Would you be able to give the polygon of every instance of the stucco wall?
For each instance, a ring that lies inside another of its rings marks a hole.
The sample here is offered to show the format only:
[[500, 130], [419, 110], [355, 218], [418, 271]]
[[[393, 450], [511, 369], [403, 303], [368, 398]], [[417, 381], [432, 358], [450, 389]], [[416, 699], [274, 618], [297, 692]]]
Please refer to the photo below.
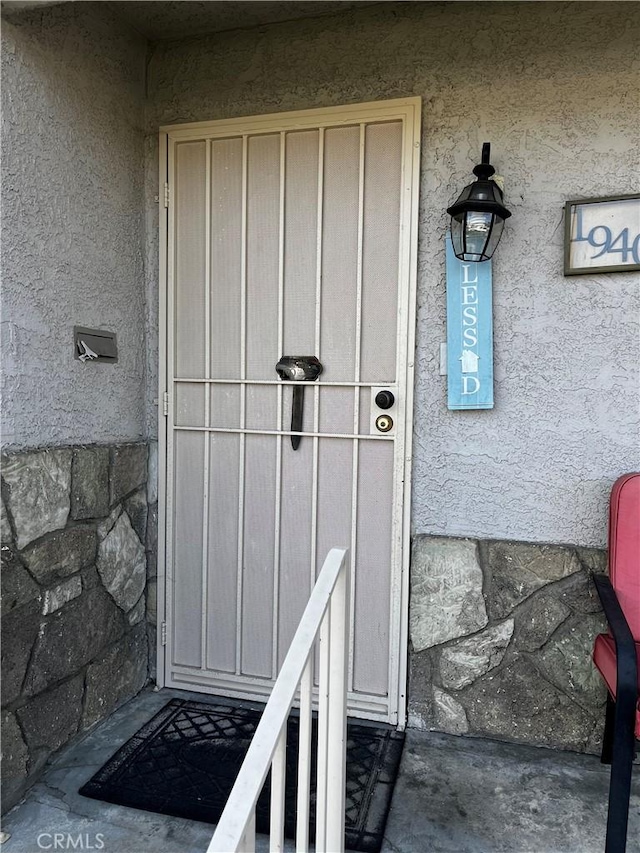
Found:
[[[79, 3], [20, 13], [7, 12], [2, 28], [3, 208], [3, 292], [2, 296], [3, 440], [6, 448], [132, 440], [143, 435], [145, 363], [143, 261], [143, 110], [145, 43], [116, 20], [105, 5]], [[119, 361], [116, 365], [84, 364], [73, 358], [73, 325], [105, 328], [118, 333]]]
[[[420, 231], [413, 532], [600, 546], [605, 543], [607, 494], [617, 475], [640, 466], [638, 431], [640, 341], [638, 276], [630, 273], [564, 278], [562, 214], [566, 199], [637, 191], [640, 150], [637, 58], [640, 30], [634, 3], [400, 3], [324, 18], [157, 45], [150, 62], [147, 110], [147, 280], [150, 366], [157, 364], [157, 212], [152, 200], [157, 192], [157, 130], [159, 125], [414, 95], [424, 98]], [[483, 141], [492, 141], [492, 160], [506, 181], [506, 202], [513, 212], [494, 262], [496, 408], [492, 411], [452, 413], [446, 409], [446, 379], [439, 375], [439, 343], [445, 339], [444, 235], [447, 225], [445, 210], [471, 176]], [[148, 391], [148, 431], [155, 432], [156, 377], [150, 369]]]

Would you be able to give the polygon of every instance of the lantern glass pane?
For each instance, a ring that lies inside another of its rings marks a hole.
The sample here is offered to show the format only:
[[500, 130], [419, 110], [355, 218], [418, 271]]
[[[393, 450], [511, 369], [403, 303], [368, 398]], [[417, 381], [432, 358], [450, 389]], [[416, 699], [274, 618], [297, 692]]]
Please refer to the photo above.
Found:
[[492, 223], [493, 215], [487, 212], [469, 211], [466, 215], [466, 254], [478, 255], [478, 260], [483, 255], [483, 251], [488, 239]]
[[500, 216], [496, 215], [492, 231], [487, 245], [485, 249], [485, 255], [486, 259], [491, 258], [496, 248], [501, 237], [504, 225], [504, 221]]
[[454, 253], [457, 257], [461, 257], [464, 253], [463, 238], [463, 228], [465, 217], [462, 215], [458, 217], [452, 217], [451, 224], [451, 236]]

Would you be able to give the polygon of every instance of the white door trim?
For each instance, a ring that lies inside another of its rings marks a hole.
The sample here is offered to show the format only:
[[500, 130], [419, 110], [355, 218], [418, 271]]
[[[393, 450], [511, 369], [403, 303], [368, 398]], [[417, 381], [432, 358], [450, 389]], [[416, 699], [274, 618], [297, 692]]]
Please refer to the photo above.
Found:
[[167, 535], [166, 512], [167, 478], [167, 446], [168, 418], [166, 414], [165, 401], [168, 395], [167, 362], [167, 303], [168, 281], [167, 276], [168, 228], [168, 209], [164, 202], [165, 195], [164, 191], [168, 177], [168, 163], [167, 159], [168, 141], [166, 133], [160, 133], [159, 140], [158, 202], [159, 206], [159, 255], [158, 264], [159, 286], [159, 311], [158, 400], [158, 514], [156, 586], [156, 683], [158, 688], [165, 686], [165, 656], [163, 643], [165, 634], [166, 606], [166, 541]]
[[[398, 335], [398, 367], [405, 370], [406, 408], [403, 433], [397, 436], [396, 451], [397, 472], [393, 511], [396, 536], [393, 547], [395, 569], [391, 579], [390, 647], [389, 652], [389, 721], [403, 728], [406, 720], [409, 605], [409, 579], [414, 366], [416, 307], [418, 208], [420, 154], [421, 98], [414, 97], [394, 100], [204, 122], [164, 126], [160, 129], [159, 200], [159, 411], [157, 622], [157, 683], [160, 688], [167, 683], [163, 624], [170, 621], [166, 585], [172, 580], [169, 556], [172, 552], [171, 525], [166, 523], [172, 484], [173, 459], [168, 427], [173, 415], [173, 401], [169, 392], [169, 365], [173, 365], [173, 300], [167, 297], [173, 290], [173, 270], [166, 260], [174, 255], [174, 206], [169, 195], [168, 207], [164, 206], [164, 187], [173, 171], [173, 150], [175, 141], [199, 140], [310, 128], [321, 128], [366, 122], [402, 120], [404, 129], [399, 271], [400, 330], [407, 333]], [[372, 705], [370, 716], [381, 719]], [[230, 684], [229, 696], [235, 694]]]

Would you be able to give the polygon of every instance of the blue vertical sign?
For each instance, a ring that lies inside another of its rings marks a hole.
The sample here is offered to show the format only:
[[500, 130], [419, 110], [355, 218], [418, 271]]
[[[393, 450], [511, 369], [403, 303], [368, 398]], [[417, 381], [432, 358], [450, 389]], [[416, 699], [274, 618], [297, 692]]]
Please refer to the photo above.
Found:
[[483, 409], [493, 409], [493, 337], [492, 314], [492, 260], [480, 263], [459, 261], [454, 254], [449, 234], [446, 241], [447, 338], [448, 408], [452, 410]]

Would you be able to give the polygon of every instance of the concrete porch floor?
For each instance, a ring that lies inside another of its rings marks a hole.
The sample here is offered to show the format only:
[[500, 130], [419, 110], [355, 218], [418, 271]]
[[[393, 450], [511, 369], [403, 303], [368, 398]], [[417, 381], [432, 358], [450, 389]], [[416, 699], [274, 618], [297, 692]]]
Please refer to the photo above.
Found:
[[[609, 771], [595, 757], [422, 732], [409, 730], [385, 835], [384, 853], [574, 853], [603, 853]], [[53, 833], [71, 834], [77, 849], [100, 849], [110, 853], [204, 853], [212, 834], [212, 825], [117, 806], [82, 797], [76, 792], [106, 760], [173, 696], [203, 699], [202, 695], [170, 690], [155, 692], [148, 688], [77, 742], [60, 753], [25, 799], [4, 818], [2, 830], [11, 836], [2, 846], [2, 853], [34, 853], [55, 849]], [[640, 853], [640, 767], [635, 774], [630, 813], [627, 853]], [[267, 851], [266, 839], [259, 838], [258, 851]], [[70, 845], [56, 849], [75, 849]]]

